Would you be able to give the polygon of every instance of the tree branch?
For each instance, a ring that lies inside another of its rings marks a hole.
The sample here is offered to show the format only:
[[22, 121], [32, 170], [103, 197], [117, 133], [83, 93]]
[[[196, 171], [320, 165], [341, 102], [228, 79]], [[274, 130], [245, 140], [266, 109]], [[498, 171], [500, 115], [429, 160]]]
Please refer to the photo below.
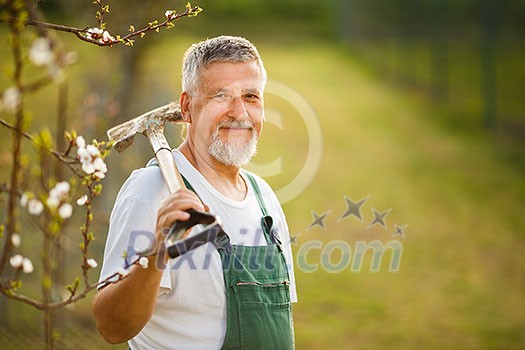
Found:
[[[7, 297], [11, 299], [19, 301], [32, 306], [39, 310], [50, 310], [57, 309], [76, 302], [84, 298], [93, 290], [101, 286], [109, 284], [116, 283], [127, 277], [121, 275], [118, 271], [104, 280], [97, 283], [87, 285], [79, 294], [73, 294], [68, 298], [57, 302], [49, 303], [45, 303], [32, 298], [28, 297], [24, 295], [14, 293], [12, 289], [4, 285], [0, 285], [0, 292]], [[116, 277], [119, 278], [115, 281], [110, 281]]]
[[[77, 177], [82, 178], [85, 176], [77, 170], [73, 165], [79, 162], [75, 159], [67, 156], [71, 147], [69, 145], [68, 148], [65, 152], [60, 152], [53, 149], [48, 149], [49, 153], [50, 153], [69, 168]], [[20, 134], [33, 143], [36, 144], [36, 142], [33, 136], [26, 132], [18, 129], [13, 125], [0, 117], [0, 125], [1, 125]]]
[[[92, 37], [91, 33], [88, 33], [89, 27], [83, 28], [78, 28], [70, 26], [62, 25], [36, 20], [34, 17], [34, 12], [31, 13], [31, 17], [24, 21], [25, 25], [35, 26], [41, 29], [49, 29], [64, 32], [71, 33], [77, 36], [80, 40], [100, 46], [111, 46], [121, 43], [127, 45], [132, 45], [132, 38], [139, 36], [142, 38], [147, 31], [158, 31], [160, 28], [165, 27], [170, 28], [174, 26], [173, 21], [176, 21], [184, 17], [194, 17], [203, 10], [200, 7], [196, 6], [192, 8], [187, 6], [184, 12], [174, 14], [170, 16], [165, 20], [159, 23], [156, 21], [150, 23], [140, 30], [130, 32], [129, 34], [122, 36], [118, 35], [114, 38], [102, 40], [102, 37]], [[9, 19], [0, 21], [6, 21], [12, 23], [17, 23], [19, 19], [10, 17]]]
[[5, 120], [1, 118], [0, 119], [0, 124], [5, 127], [17, 133], [19, 133], [27, 139], [33, 142], [34, 142], [34, 140], [32, 136], [26, 132], [22, 130], [18, 130], [15, 126], [9, 123]]

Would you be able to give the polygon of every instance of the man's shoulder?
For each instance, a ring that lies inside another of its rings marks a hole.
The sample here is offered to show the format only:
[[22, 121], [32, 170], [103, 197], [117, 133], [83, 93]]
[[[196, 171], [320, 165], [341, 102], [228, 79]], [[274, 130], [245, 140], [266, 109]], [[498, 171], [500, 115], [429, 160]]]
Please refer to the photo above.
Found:
[[142, 201], [149, 202], [167, 194], [167, 188], [163, 180], [159, 167], [151, 166], [149, 167], [139, 168], [132, 171], [130, 175], [126, 180], [120, 190], [117, 199], [123, 200], [123, 199], [131, 197]]

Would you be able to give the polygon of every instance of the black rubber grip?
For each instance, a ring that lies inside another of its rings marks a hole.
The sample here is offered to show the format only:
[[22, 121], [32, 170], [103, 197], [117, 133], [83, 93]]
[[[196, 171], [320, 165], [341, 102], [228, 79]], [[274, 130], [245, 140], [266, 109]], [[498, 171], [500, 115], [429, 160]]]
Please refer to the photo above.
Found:
[[[190, 215], [189, 219], [185, 221], [177, 221], [170, 230], [166, 238], [167, 246], [167, 251], [170, 258], [175, 258], [208, 242], [213, 242], [213, 241], [225, 234], [215, 216], [202, 212], [191, 209], [187, 211]], [[208, 225], [203, 231], [185, 239], [179, 240], [188, 229], [199, 224]], [[171, 245], [167, 244], [170, 242], [175, 242]]]

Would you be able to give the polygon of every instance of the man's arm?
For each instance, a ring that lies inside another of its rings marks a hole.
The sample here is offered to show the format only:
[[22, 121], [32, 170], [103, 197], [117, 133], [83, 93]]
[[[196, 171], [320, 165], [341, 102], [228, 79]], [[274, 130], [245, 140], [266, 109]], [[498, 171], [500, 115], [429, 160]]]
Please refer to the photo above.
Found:
[[132, 338], [138, 334], [150, 319], [153, 314], [155, 306], [162, 274], [162, 270], [158, 270], [156, 264], [156, 256], [151, 256], [149, 259], [148, 269], [144, 269], [140, 266], [134, 265], [126, 278], [116, 283], [110, 284], [97, 292], [93, 306], [93, 310], [97, 323], [97, 328], [100, 334], [110, 343], [115, 344], [124, 342]]
[[[95, 316], [99, 333], [109, 342], [113, 344], [124, 342], [136, 336], [148, 322], [154, 312], [163, 270], [158, 270], [156, 262], [157, 258], [155, 254], [149, 258], [148, 268], [144, 269], [140, 266], [136, 265], [132, 267], [127, 277], [119, 282], [110, 284], [103, 288], [97, 293], [93, 306], [93, 312]], [[163, 228], [170, 227], [176, 221], [183, 221], [189, 219], [189, 214], [184, 210], [192, 209], [204, 211], [204, 207], [198, 198], [193, 192], [186, 190], [180, 190], [163, 200], [157, 214], [156, 230], [157, 234], [157, 252], [159, 247], [159, 242], [164, 239]], [[164, 263], [168, 259], [166, 255]]]

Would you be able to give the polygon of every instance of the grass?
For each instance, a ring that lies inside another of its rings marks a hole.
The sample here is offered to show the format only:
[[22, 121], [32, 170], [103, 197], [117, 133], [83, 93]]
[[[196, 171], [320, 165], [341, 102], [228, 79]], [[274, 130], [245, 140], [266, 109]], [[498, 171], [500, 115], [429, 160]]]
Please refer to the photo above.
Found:
[[[294, 250], [297, 256], [304, 245], [318, 239], [324, 247], [336, 240], [344, 242], [352, 255], [358, 241], [401, 241], [403, 248], [400, 270], [388, 273], [389, 253], [385, 253], [379, 273], [369, 272], [370, 253], [366, 258], [361, 271], [353, 272], [348, 268], [335, 274], [322, 267], [322, 249], [308, 251], [308, 263], [320, 265], [313, 274], [296, 269], [297, 286], [300, 302], [294, 305], [297, 349], [365, 349], [520, 348], [525, 346], [524, 326], [525, 318], [524, 276], [525, 226], [521, 211], [525, 202], [523, 164], [512, 163], [491, 137], [479, 131], [467, 132], [436, 121], [447, 117], [446, 110], [435, 108], [418, 94], [399, 90], [370, 72], [362, 62], [335, 44], [315, 40], [287, 40], [285, 36], [276, 42], [268, 38], [255, 39], [271, 78], [288, 86], [305, 98], [316, 112], [323, 135], [321, 164], [314, 179], [302, 193], [284, 205], [292, 235], [299, 234]], [[287, 101], [288, 96], [267, 96], [267, 109], [282, 115], [283, 129], [268, 123], [256, 161], [261, 165], [282, 156], [282, 172], [267, 179], [277, 190], [289, 182], [300, 170], [307, 156], [308, 134], [300, 113]], [[139, 77], [131, 108], [139, 113], [176, 97], [179, 89], [180, 56], [188, 44], [203, 37], [179, 35], [177, 40], [164, 39], [146, 51], [140, 62]], [[103, 208], [110, 207], [117, 190], [130, 169], [144, 163], [150, 157], [147, 145], [138, 139], [134, 154], [110, 156], [109, 167], [116, 170], [107, 179]], [[88, 334], [95, 334], [89, 299], [70, 312], [72, 323]], [[370, 196], [363, 206], [363, 223], [354, 217], [338, 220], [346, 209], [344, 196], [357, 200]], [[87, 49], [78, 69], [72, 73], [76, 79], [86, 79], [86, 71], [102, 58]], [[371, 208], [381, 211], [392, 209], [386, 218], [387, 228], [367, 226], [373, 218]], [[325, 221], [326, 230], [316, 227], [309, 229], [312, 210], [319, 214], [330, 211]], [[407, 225], [404, 238], [393, 237], [394, 225]], [[341, 259], [341, 251], [329, 251], [332, 264]], [[99, 231], [97, 244], [100, 250], [105, 233]], [[9, 310], [27, 310], [22, 306], [11, 304]], [[96, 69], [92, 78], [105, 75]], [[17, 320], [27, 323], [29, 316]], [[93, 253], [100, 258], [102, 250]], [[101, 340], [95, 335], [93, 343]]]
[[[295, 81], [319, 112], [325, 136], [325, 156], [316, 180], [302, 196], [300, 202], [307, 206], [315, 206], [320, 213], [330, 209], [341, 213], [344, 208], [341, 198], [344, 193], [357, 200], [371, 194], [370, 205], [379, 208], [394, 208], [389, 218], [400, 220], [398, 224], [408, 223], [401, 270], [397, 274], [360, 272], [335, 276], [323, 271], [298, 276], [301, 302], [296, 306], [298, 347], [303, 348], [383, 348], [395, 344], [395, 348], [488, 348], [521, 346], [525, 341], [521, 335], [523, 319], [519, 310], [524, 304], [522, 292], [523, 278], [518, 272], [525, 266], [519, 257], [525, 246], [523, 242], [524, 225], [516, 209], [523, 205], [524, 180], [515, 170], [515, 166], [499, 159], [490, 141], [473, 135], [457, 135], [428, 121], [437, 117], [426, 104], [393, 90], [373, 79], [349, 58], [319, 46], [317, 58], [293, 66], [323, 67], [309, 75], [299, 75], [310, 81]], [[327, 231], [307, 232], [300, 236], [300, 243], [313, 238], [329, 240], [336, 238], [352, 241], [356, 236], [346, 222], [331, 220]], [[309, 209], [303, 207], [292, 219], [300, 230], [310, 223]], [[375, 237], [387, 241], [391, 237], [385, 232]], [[329, 91], [330, 97], [326, 97], [323, 91]]]

